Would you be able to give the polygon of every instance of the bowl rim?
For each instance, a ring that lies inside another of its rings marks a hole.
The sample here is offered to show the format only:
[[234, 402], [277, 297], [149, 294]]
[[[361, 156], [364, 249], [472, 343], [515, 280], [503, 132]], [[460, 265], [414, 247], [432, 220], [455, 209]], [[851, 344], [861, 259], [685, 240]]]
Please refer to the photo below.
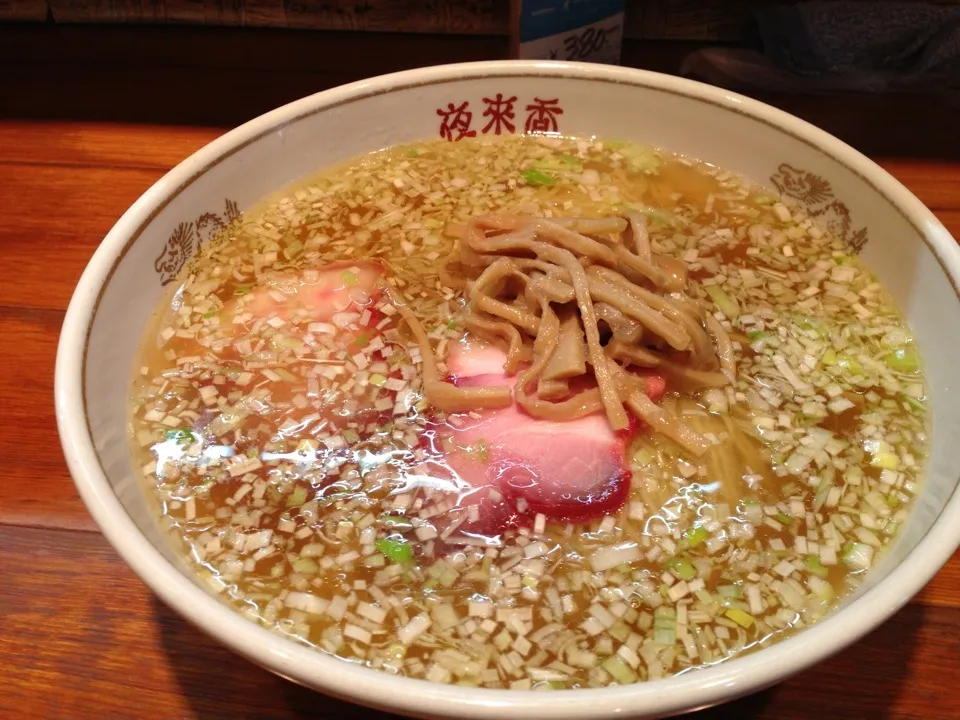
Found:
[[484, 718], [507, 710], [515, 718], [597, 718], [619, 713], [652, 717], [707, 707], [767, 687], [837, 652], [883, 623], [925, 585], [960, 546], [960, 488], [955, 489], [938, 517], [908, 556], [911, 560], [900, 564], [882, 581], [847, 606], [801, 632], [756, 653], [656, 681], [632, 685], [552, 693], [523, 690], [468, 688], [397, 676], [344, 661], [299, 644], [250, 621], [184, 576], [141, 532], [113, 492], [99, 461], [85, 414], [84, 367], [88, 337], [101, 296], [124, 252], [164, 206], [221, 159], [301, 118], [341, 104], [411, 87], [487, 77], [538, 76], [609, 82], [659, 90], [702, 101], [765, 123], [789, 134], [846, 166], [874, 188], [911, 223], [931, 250], [960, 298], [960, 247], [938, 220], [910, 191], [870, 159], [817, 127], [761, 102], [713, 86], [649, 71], [584, 63], [509, 60], [442, 65], [389, 74], [316, 93], [266, 113], [224, 134], [174, 167], [144, 193], [112, 227], [85, 268], [69, 304], [58, 344], [55, 374], [55, 409], [63, 452], [81, 498], [109, 543], [145, 584], [179, 614], [240, 655], [288, 679], [354, 703], [421, 716]]

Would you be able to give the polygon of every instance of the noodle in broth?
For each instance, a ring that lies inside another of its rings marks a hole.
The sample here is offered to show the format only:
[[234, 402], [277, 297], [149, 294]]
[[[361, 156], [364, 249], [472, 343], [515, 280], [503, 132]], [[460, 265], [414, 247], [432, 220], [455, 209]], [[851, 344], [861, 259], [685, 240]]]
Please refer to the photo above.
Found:
[[386, 671], [434, 681], [486, 687], [562, 689], [651, 680], [722, 661], [813, 624], [855, 588], [906, 519], [927, 451], [926, 385], [914, 340], [884, 289], [856, 257], [797, 208], [724, 170], [635, 144], [529, 136], [411, 144], [376, 153], [317, 175], [264, 201], [200, 250], [147, 332], [133, 385], [131, 409], [133, 448], [163, 523], [211, 589], [251, 619], [325, 652]]

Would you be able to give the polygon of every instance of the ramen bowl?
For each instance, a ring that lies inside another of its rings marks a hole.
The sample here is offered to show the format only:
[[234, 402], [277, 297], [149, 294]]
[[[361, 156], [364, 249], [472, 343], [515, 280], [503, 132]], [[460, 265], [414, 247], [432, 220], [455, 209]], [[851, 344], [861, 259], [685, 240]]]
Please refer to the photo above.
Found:
[[[718, 704], [771, 685], [835, 653], [885, 621], [923, 587], [960, 545], [960, 498], [954, 442], [960, 435], [960, 375], [953, 355], [960, 342], [960, 249], [934, 215], [895, 179], [855, 150], [803, 121], [745, 97], [694, 82], [648, 72], [597, 65], [510, 61], [436, 67], [390, 75], [330, 90], [284, 106], [235, 129], [183, 161], [140, 197], [106, 236], [78, 283], [63, 327], [56, 367], [56, 411], [64, 452], [80, 495], [109, 542], [148, 586], [182, 616], [237, 653], [279, 675], [316, 690], [376, 708], [425, 718], [545, 718], [658, 717]], [[128, 396], [134, 363], [143, 332], [169, 284], [202, 243], [266, 195], [321, 168], [397, 143], [437, 137], [452, 142], [477, 135], [527, 132], [635, 140], [681, 153], [743, 174], [799, 204], [867, 262], [901, 307], [925, 356], [932, 410], [932, 436], [926, 476], [907, 523], [857, 591], [815, 626], [757, 652], [670, 678], [623, 686], [550, 692], [469, 688], [400, 677], [349, 663], [299, 644], [250, 621], [218, 599], [175, 552], [147, 498], [128, 444]]]

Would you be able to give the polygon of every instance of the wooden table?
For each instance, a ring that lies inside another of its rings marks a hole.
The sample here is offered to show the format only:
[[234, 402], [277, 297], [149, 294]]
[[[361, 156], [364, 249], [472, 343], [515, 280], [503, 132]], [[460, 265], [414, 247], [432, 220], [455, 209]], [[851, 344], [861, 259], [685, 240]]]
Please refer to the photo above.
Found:
[[[147, 718], [227, 718], [234, 719], [363, 717], [370, 720], [384, 716], [309, 692], [255, 667], [209, 640], [154, 598], [100, 536], [76, 494], [61, 455], [53, 411], [53, 365], [58, 334], [70, 295], [83, 267], [110, 226], [146, 188], [180, 160], [219, 134], [218, 129], [81, 122], [0, 121], [0, 340], [4, 367], [0, 378], [0, 719]], [[907, 608], [864, 640], [830, 660], [770, 690], [697, 716], [701, 718], [841, 719], [870, 718], [960, 718], [960, 554], [937, 577]], [[960, 162], [879, 160], [938, 215], [956, 237], [960, 237]]]

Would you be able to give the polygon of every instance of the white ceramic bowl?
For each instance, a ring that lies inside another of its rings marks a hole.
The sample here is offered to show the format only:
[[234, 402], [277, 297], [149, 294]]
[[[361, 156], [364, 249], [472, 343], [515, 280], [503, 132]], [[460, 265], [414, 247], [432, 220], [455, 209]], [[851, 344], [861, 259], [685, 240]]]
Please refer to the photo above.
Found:
[[[960, 437], [960, 375], [954, 355], [960, 344], [960, 252], [953, 238], [918, 200], [880, 167], [835, 138], [785, 113], [733, 93], [673, 77], [616, 67], [550, 62], [491, 62], [423, 69], [386, 76], [317, 94], [257, 118], [203, 148], [163, 177], [126, 212], [103, 241], [80, 280], [63, 326], [56, 367], [56, 411], [65, 454], [80, 494], [104, 534], [134, 571], [170, 606], [236, 652], [291, 680], [355, 702], [417, 716], [455, 718], [545, 718], [656, 717], [715, 704], [768, 686], [840, 650], [887, 619], [933, 576], [960, 544], [960, 498], [955, 444]], [[126, 442], [128, 385], [141, 332], [176, 270], [215, 229], [263, 196], [326, 165], [393, 144], [423, 138], [497, 131], [493, 116], [483, 114], [498, 97], [501, 101], [500, 132], [541, 131], [637, 140], [678, 151], [742, 173], [803, 204], [864, 257], [895, 296], [916, 334], [927, 361], [934, 416], [932, 450], [926, 480], [911, 517], [895, 544], [854, 597], [818, 625], [761, 652], [678, 677], [630, 686], [550, 693], [462, 688], [397, 677], [349, 664], [301, 646], [252, 623], [209, 594], [170, 549], [147, 505]]]

